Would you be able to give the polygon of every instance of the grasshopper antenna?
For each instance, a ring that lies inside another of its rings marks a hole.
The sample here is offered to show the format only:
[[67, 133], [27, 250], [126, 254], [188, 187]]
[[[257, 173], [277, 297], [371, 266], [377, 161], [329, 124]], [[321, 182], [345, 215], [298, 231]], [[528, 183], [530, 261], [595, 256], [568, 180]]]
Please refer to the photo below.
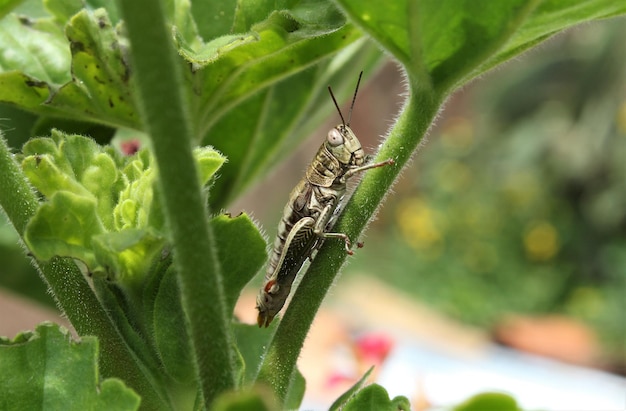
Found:
[[335, 97], [330, 86], [327, 86], [332, 99], [336, 107], [340, 117], [344, 126], [349, 127], [351, 119], [351, 116], [355, 102], [363, 72], [361, 71], [358, 79], [353, 97], [349, 112], [348, 118], [348, 122], [346, 123], [343, 116]]
[[343, 124], [345, 126], [346, 124], [338, 104], [337, 102], [330, 86], [328, 86], [328, 89], [332, 99], [336, 107]]
[[360, 83], [363, 74], [362, 70], [359, 75], [352, 101], [349, 112], [348, 119], [348, 123], [345, 125], [349, 127], [352, 113], [359, 87]]

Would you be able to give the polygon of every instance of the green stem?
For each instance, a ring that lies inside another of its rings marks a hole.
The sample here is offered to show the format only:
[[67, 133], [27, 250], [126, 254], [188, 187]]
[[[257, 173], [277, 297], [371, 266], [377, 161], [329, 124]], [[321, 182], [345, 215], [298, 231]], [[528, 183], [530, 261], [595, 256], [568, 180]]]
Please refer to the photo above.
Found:
[[188, 333], [190, 337], [200, 389], [206, 406], [210, 404], [217, 394], [235, 386], [235, 364], [234, 342], [226, 309], [220, 267], [217, 259], [214, 235], [207, 223], [208, 218], [198, 174], [192, 154], [192, 131], [187, 117], [188, 113], [180, 69], [182, 64], [173, 47], [171, 33], [165, 21], [162, 2], [151, 0], [118, 0], [118, 4], [126, 23], [131, 44], [132, 65], [144, 127], [151, 137], [155, 156], [158, 167], [165, 211], [171, 234], [183, 309], [186, 314]]
[[[145, 407], [154, 409], [163, 403], [153, 385], [149, 374], [141, 368], [139, 362], [126, 344], [108, 315], [99, 302], [83, 275], [71, 259], [63, 258], [54, 258], [48, 262], [37, 262], [37, 266], [42, 277], [49, 287], [58, 306], [81, 336], [92, 335], [98, 337], [100, 348], [99, 367], [103, 377], [117, 377], [123, 380], [143, 397]], [[34, 215], [38, 207], [38, 200], [19, 166], [15, 161], [5, 140], [0, 137], [0, 205], [19, 235], [23, 236], [27, 223]]]
[[[366, 173], [362, 181], [346, 206], [345, 210], [333, 231], [344, 232], [353, 240], [357, 239], [363, 231], [402, 169], [415, 151], [439, 109], [442, 100], [429, 87], [421, 88], [417, 82], [410, 82], [412, 93], [394, 127], [379, 152], [376, 161], [393, 158], [396, 165], [371, 170]], [[279, 324], [260, 369], [258, 380], [270, 384], [280, 401], [284, 401], [294, 374], [297, 360], [306, 336], [315, 315], [346, 258], [345, 249], [337, 242], [327, 241], [319, 251], [295, 292], [290, 304]]]

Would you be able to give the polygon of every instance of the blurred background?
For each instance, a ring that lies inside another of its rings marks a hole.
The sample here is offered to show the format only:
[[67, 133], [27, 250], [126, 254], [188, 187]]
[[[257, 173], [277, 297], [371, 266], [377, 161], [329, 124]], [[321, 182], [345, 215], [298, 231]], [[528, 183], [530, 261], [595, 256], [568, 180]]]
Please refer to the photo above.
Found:
[[[626, 384], [616, 376], [626, 373], [626, 48], [624, 19], [587, 25], [571, 30], [463, 88], [449, 100], [417, 156], [398, 182], [364, 237], [365, 247], [355, 253], [327, 300], [314, 325], [300, 365], [308, 385], [305, 405], [314, 409], [326, 405], [373, 364], [377, 364], [376, 378], [393, 394], [410, 396], [416, 411], [448, 405], [475, 391], [496, 389], [514, 393], [524, 408], [567, 409], [568, 401], [583, 406], [580, 394], [599, 407], [575, 410], [625, 409]], [[44, 319], [59, 321], [51, 299], [19, 247], [11, 227], [4, 223], [0, 226], [0, 335], [12, 336]], [[292, 157], [228, 210], [235, 214], [242, 210], [251, 214], [272, 238], [284, 204], [329, 128], [340, 122], [337, 116], [326, 123]], [[373, 152], [403, 103], [401, 71], [390, 61], [378, 73], [366, 73], [351, 123], [367, 152]], [[261, 274], [240, 301], [237, 312], [244, 321], [254, 322], [254, 298]], [[591, 379], [600, 383], [596, 391], [588, 389]], [[561, 381], [563, 387], [544, 388]]]

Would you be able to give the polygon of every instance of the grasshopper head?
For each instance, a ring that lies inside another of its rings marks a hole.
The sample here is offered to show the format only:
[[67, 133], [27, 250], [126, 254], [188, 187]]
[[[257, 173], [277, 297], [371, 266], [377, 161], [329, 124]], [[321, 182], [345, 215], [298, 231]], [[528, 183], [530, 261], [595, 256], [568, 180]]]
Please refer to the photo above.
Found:
[[326, 144], [327, 148], [338, 161], [344, 165], [353, 166], [361, 166], [364, 162], [364, 152], [358, 139], [349, 126], [341, 124], [329, 130], [327, 137]]
[[331, 97], [342, 121], [342, 123], [332, 129], [328, 133], [326, 143], [326, 147], [339, 162], [346, 166], [359, 166], [363, 165], [365, 158], [364, 152], [360, 142], [350, 127], [350, 121], [363, 71], [361, 72], [358, 79], [350, 108], [347, 123], [345, 120], [330, 86], [328, 88]]

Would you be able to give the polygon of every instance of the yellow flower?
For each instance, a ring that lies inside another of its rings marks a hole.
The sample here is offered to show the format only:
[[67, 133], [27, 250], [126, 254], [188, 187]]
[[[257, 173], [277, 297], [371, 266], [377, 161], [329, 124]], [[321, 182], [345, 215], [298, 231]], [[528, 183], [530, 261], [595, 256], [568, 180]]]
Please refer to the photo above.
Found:
[[523, 240], [526, 253], [529, 259], [535, 261], [547, 261], [553, 258], [559, 250], [560, 245], [558, 233], [554, 226], [548, 222], [544, 221], [540, 221], [531, 224], [525, 232]]
[[437, 226], [436, 221], [437, 219], [436, 212], [429, 207], [426, 202], [418, 198], [409, 198], [402, 201], [397, 208], [396, 216], [397, 224], [405, 241], [413, 248], [421, 252], [425, 253], [424, 257], [436, 258], [442, 253], [441, 249], [443, 240], [441, 232]]

